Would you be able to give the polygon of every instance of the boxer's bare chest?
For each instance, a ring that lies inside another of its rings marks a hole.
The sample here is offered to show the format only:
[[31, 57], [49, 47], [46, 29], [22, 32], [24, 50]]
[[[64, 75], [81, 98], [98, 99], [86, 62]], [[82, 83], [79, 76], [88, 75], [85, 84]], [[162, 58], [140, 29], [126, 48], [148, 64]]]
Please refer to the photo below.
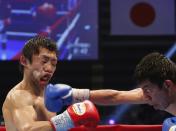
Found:
[[46, 108], [44, 104], [44, 102], [43, 98], [38, 98], [34, 100], [34, 103], [33, 108], [35, 111], [35, 119], [38, 121], [40, 121], [51, 120], [49, 119], [55, 115], [55, 113], [49, 112]]

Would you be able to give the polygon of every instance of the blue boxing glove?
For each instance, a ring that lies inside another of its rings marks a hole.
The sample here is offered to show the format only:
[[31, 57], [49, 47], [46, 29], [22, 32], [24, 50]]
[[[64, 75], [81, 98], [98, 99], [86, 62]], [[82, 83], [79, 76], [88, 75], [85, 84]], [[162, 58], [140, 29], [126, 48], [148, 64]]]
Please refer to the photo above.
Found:
[[62, 106], [68, 105], [72, 102], [71, 93], [72, 88], [68, 85], [64, 84], [58, 84], [52, 85], [54, 84], [48, 84], [46, 88], [45, 87], [44, 96], [44, 102], [47, 109], [52, 112], [58, 112], [64, 107]]
[[162, 131], [176, 131], [176, 117], [172, 117], [170, 118], [166, 118], [168, 119], [164, 120], [162, 128]]
[[50, 84], [45, 88], [44, 97], [44, 102], [47, 109], [52, 112], [57, 112], [61, 111], [62, 107], [66, 105], [70, 105], [74, 103], [81, 102], [89, 99], [89, 89], [78, 89], [72, 88], [68, 85], [64, 84], [56, 84], [54, 85]]

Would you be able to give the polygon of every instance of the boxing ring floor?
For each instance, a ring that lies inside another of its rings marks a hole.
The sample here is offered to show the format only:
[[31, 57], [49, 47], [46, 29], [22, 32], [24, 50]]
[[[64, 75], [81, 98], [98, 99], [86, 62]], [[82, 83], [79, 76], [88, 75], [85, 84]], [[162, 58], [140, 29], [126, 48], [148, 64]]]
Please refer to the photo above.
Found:
[[[79, 127], [68, 130], [71, 131], [162, 131], [162, 125], [127, 125], [119, 124], [117, 125], [100, 125], [95, 128], [97, 129], [89, 129], [89, 130], [83, 127]], [[6, 131], [5, 127], [4, 126], [0, 126], [0, 131]]]

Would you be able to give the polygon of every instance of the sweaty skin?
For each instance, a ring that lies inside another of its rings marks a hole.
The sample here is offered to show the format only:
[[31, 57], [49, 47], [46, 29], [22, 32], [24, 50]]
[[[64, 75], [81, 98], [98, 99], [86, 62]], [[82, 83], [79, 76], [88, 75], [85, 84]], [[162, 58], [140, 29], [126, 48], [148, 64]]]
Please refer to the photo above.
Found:
[[23, 131], [28, 130], [35, 131], [39, 130], [52, 131], [51, 126], [48, 120], [52, 117], [56, 115], [57, 114], [47, 111], [45, 107], [44, 108], [43, 96], [37, 96], [33, 94], [24, 87], [22, 87], [22, 83], [19, 83], [17, 86], [10, 91], [3, 106], [3, 113], [5, 120], [6, 130], [9, 131]]
[[3, 104], [3, 109], [2, 109], [5, 122], [5, 126], [7, 131], [53, 131], [53, 130], [49, 121], [51, 117], [55, 116], [56, 114], [48, 111], [45, 107], [44, 104], [44, 99], [43, 94], [45, 86], [47, 85], [54, 72], [55, 72], [57, 60], [55, 52], [52, 52], [44, 48], [40, 48], [40, 52], [39, 55], [33, 55], [32, 62], [31, 64], [28, 60], [23, 57], [21, 58], [21, 62], [24, 66], [25, 70], [24, 71], [24, 76], [22, 81], [18, 83], [15, 87], [11, 89], [6, 98]]

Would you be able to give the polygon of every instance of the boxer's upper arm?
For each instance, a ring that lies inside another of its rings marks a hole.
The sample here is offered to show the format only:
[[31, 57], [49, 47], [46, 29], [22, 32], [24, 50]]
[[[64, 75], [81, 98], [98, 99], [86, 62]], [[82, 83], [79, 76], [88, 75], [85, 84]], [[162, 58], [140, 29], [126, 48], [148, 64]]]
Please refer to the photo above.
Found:
[[36, 118], [37, 116], [35, 111], [32, 106], [25, 106], [27, 107], [18, 108], [14, 109], [13, 114], [13, 118], [16, 128], [20, 131], [41, 131], [39, 130], [44, 131], [53, 131], [53, 127], [52, 129], [51, 125], [49, 121], [43, 121], [45, 120], [41, 121], [35, 119], [38, 119]]
[[8, 106], [7, 104], [8, 109], [11, 113], [12, 120], [15, 125], [18, 129], [19, 131], [23, 131], [25, 126], [29, 124], [30, 123], [34, 122], [36, 113], [35, 112], [34, 108], [33, 107], [33, 102], [32, 98], [29, 94], [29, 93], [24, 91], [18, 90], [15, 91], [10, 94], [9, 93], [8, 100]]
[[29, 126], [30, 126], [30, 124], [34, 123], [35, 119], [35, 112], [32, 106], [24, 106], [26, 107], [17, 108], [13, 109], [12, 113], [13, 121], [15, 124], [15, 125], [19, 131], [23, 131], [24, 130]]
[[10, 131], [13, 126], [11, 112], [6, 108], [5, 104], [3, 104], [2, 111], [5, 124], [6, 130], [6, 131]]
[[[34, 110], [34, 105], [33, 101], [30, 96], [31, 95], [26, 95], [26, 100], [25, 97], [20, 97], [22, 96], [17, 93], [15, 95], [14, 93], [12, 97], [10, 97], [10, 105], [8, 106], [11, 114], [12, 120], [14, 124], [18, 131], [40, 131], [38, 130], [47, 131], [52, 131], [52, 129], [51, 125], [49, 121], [41, 121], [37, 118], [38, 116], [38, 115], [35, 109]], [[24, 96], [24, 93], [23, 94]]]

